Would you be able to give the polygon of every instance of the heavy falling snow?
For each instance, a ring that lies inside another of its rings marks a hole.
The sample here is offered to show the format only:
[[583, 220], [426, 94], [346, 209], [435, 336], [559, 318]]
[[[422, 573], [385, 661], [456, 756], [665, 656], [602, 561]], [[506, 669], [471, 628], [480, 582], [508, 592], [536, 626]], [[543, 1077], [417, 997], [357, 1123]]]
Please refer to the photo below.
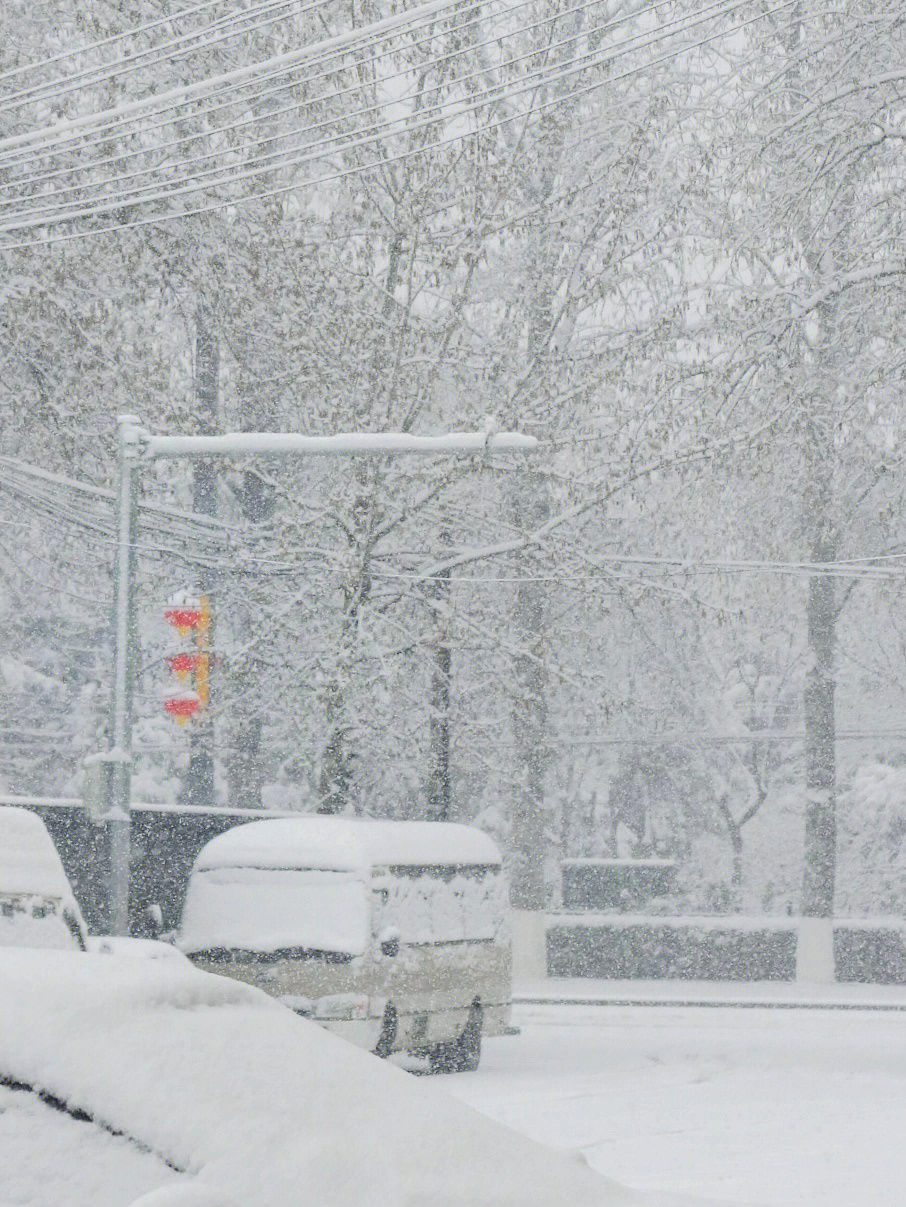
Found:
[[906, 980], [906, 19], [897, 0], [0, 0], [0, 1207], [677, 1207], [710, 1201], [780, 1207], [903, 1207]]

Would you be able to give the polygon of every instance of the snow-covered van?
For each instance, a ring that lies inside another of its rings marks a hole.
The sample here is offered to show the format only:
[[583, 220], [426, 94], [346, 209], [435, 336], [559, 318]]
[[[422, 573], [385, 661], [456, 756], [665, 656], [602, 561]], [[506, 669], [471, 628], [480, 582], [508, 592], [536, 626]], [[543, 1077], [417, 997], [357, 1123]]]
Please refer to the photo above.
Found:
[[507, 893], [498, 848], [486, 834], [472, 827], [447, 823], [391, 821], [308, 816], [251, 822], [214, 837], [199, 853], [190, 876], [176, 945], [199, 967], [257, 985], [294, 1009], [381, 1055], [401, 1050], [428, 1058], [435, 1069], [465, 1070], [477, 1067], [482, 1036], [505, 1032], [511, 1004], [511, 954], [507, 922]]
[[85, 950], [86, 928], [70, 884], [50, 835], [39, 817], [26, 809], [13, 806], [0, 806], [0, 946], [10, 946]]

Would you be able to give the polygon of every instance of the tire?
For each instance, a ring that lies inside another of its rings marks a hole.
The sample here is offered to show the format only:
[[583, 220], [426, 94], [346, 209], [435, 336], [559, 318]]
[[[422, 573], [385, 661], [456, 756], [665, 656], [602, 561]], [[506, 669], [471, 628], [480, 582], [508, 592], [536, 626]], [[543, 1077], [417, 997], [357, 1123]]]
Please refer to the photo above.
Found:
[[473, 1003], [466, 1025], [458, 1039], [436, 1045], [429, 1054], [430, 1072], [437, 1073], [472, 1072], [478, 1069], [480, 1060], [483, 1025], [483, 1012], [479, 1003]]

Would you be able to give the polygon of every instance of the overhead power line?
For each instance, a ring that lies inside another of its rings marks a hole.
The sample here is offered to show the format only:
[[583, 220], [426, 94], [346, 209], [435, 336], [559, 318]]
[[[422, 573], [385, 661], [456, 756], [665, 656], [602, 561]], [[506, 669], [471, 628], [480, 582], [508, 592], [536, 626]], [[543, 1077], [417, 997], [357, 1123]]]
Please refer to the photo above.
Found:
[[49, 57], [24, 64], [0, 73], [0, 83], [26, 73], [55, 65], [69, 58], [73, 58], [118, 43], [142, 33], [168, 25], [196, 14], [216, 7], [227, 0], [206, 0], [189, 8], [170, 13], [165, 16], [93, 42], [82, 44]]
[[[244, 81], [215, 89], [206, 100], [227, 95], [232, 98], [194, 111], [192, 117], [197, 121], [241, 103], [245, 109], [261, 105], [262, 101], [290, 89], [309, 88], [319, 81], [335, 76], [352, 53], [356, 82], [351, 86], [287, 107], [287, 112], [308, 106], [316, 106], [375, 85], [369, 75], [380, 61], [401, 52], [398, 44], [387, 45], [387, 35], [370, 27], [362, 28], [360, 38], [352, 49], [330, 47], [321, 53], [313, 46], [311, 55], [290, 72], [284, 70], [268, 71], [250, 84]], [[495, 36], [483, 42], [468, 45], [461, 52], [448, 52], [379, 78], [382, 85], [433, 64], [439, 64], [506, 39], [570, 17], [606, 0], [588, 0], [567, 9], [561, 9], [541, 20], [506, 30], [496, 29]], [[150, 124], [141, 116], [126, 122], [121, 119], [103, 123], [93, 135], [77, 133], [54, 139], [48, 146], [55, 152], [77, 142], [81, 160], [86, 148], [106, 141], [112, 131], [119, 139], [130, 133], [129, 127], [140, 119], [142, 136], [171, 125], [172, 119]], [[490, 25], [495, 18], [506, 17], [527, 6], [530, 0], [518, 0], [493, 14], [481, 10], [481, 0], [466, 4], [462, 11], [479, 14], [459, 23], [446, 26], [442, 33], [446, 36], [482, 25]], [[431, 14], [406, 28], [407, 52], [438, 37], [436, 14]], [[610, 21], [606, 28], [614, 29], [662, 7], [669, 0], [654, 0]], [[199, 139], [197, 132], [157, 146], [133, 151], [129, 155], [144, 155]], [[262, 111], [244, 117], [244, 123], [257, 124], [280, 115], [284, 110]], [[0, 153], [0, 160], [5, 164], [32, 156], [34, 147], [18, 152]], [[150, 116], [157, 118], [182, 111], [184, 104], [178, 101], [155, 110]], [[227, 124], [215, 128], [218, 135], [243, 123]], [[273, 79], [281, 81], [272, 88], [260, 88], [261, 84]], [[255, 87], [254, 93], [240, 97], [235, 94], [248, 87]], [[411, 40], [411, 35], [424, 30], [431, 31], [424, 37]], [[726, 0], [713, 0], [712, 8], [726, 7]], [[386, 47], [378, 53], [366, 52], [382, 44]], [[324, 68], [311, 74], [311, 67]], [[297, 77], [296, 70], [306, 73]]]
[[[717, 734], [700, 730], [678, 730], [667, 733], [578, 737], [562, 737], [557, 740], [565, 745], [593, 748], [600, 746], [622, 746], [713, 745], [766, 744], [777, 743], [791, 744], [805, 742], [808, 735], [803, 731], [782, 731], [760, 730], [737, 734]], [[842, 742], [890, 740], [895, 741], [906, 741], [906, 730], [894, 728], [888, 729], [852, 729], [840, 728], [834, 735], [835, 741]]]
[[[112, 507], [115, 500], [115, 491], [51, 472], [10, 457], [0, 456], [0, 489], [46, 511], [55, 520], [71, 524], [105, 538], [113, 538]], [[807, 577], [823, 576], [879, 580], [906, 578], [906, 550], [821, 562], [795, 560], [687, 558], [631, 553], [604, 554], [598, 568], [606, 571], [610, 565], [626, 564], [691, 573], [731, 572], [792, 574]], [[222, 521], [163, 504], [141, 502], [139, 520], [153, 532], [195, 543], [212, 551], [222, 550], [230, 539], [242, 540], [249, 534]], [[473, 583], [554, 582], [569, 586], [574, 577], [563, 571], [557, 574], [456, 576], [456, 581]], [[423, 573], [375, 569], [374, 576], [380, 579], [425, 582]], [[294, 562], [265, 562], [270, 572], [290, 573], [298, 569]], [[309, 548], [303, 551], [309, 556], [330, 556], [329, 549]], [[159, 546], [137, 546], [150, 552], [171, 552]], [[253, 557], [247, 566], [253, 573], [257, 563]], [[101, 512], [91, 509], [97, 502], [105, 506]], [[594, 563], [586, 563], [586, 571], [596, 569]], [[579, 576], [584, 581], [591, 581], [587, 572]], [[903, 565], [891, 566], [893, 560], [903, 560]]]
[[[0, 192], [26, 184], [35, 185], [78, 173], [83, 174], [93, 170], [182, 146], [200, 140], [196, 132], [157, 145], [152, 149], [136, 149], [97, 160], [84, 160], [85, 144], [82, 144], [79, 163], [43, 174], [16, 178], [6, 184], [0, 184]], [[555, 13], [502, 35], [498, 34], [481, 42], [469, 44], [431, 59], [418, 61], [418, 70], [420, 74], [430, 67], [446, 66], [457, 59], [501, 42], [505, 38], [513, 37], [551, 25], [602, 4], [607, 0], [585, 0], [585, 2]], [[316, 102], [308, 99], [266, 111], [260, 111], [217, 127], [217, 137], [307, 109], [324, 105], [355, 93], [363, 92], [372, 86], [368, 79], [358, 78], [355, 83], [318, 98]], [[252, 147], [318, 129], [382, 108], [380, 103], [350, 111], [305, 127], [295, 127], [290, 131], [230, 148], [230, 154], [238, 155]], [[625, 16], [585, 29], [562, 42], [545, 46], [545, 55], [556, 46], [617, 28], [634, 17]], [[255, 101], [337, 74], [333, 67], [301, 81], [294, 80], [256, 94]], [[357, 73], [361, 77], [363, 66], [370, 72], [378, 61], [397, 52], [394, 48], [368, 57], [365, 63], [357, 62]], [[167, 164], [168, 171], [216, 157], [223, 153], [218, 151], [189, 159]], [[410, 66], [380, 77], [381, 86], [414, 74]], [[474, 27], [485, 20], [481, 15], [464, 22], [446, 28], [447, 34]], [[138, 170], [130, 174], [103, 181], [104, 186], [150, 173], [158, 169], [152, 167]], [[231, 107], [232, 102], [225, 102], [194, 114], [196, 118]], [[478, 75], [487, 75], [487, 66], [455, 79], [456, 86]], [[536, 49], [521, 56], [495, 65], [494, 70], [539, 54]], [[0, 200], [0, 208], [20, 204], [29, 198], [21, 196]], [[433, 32], [409, 44], [409, 49], [436, 39], [437, 33]], [[75, 185], [54, 191], [53, 197], [80, 190], [85, 186]], [[416, 94], [412, 91], [394, 100], [395, 106], [413, 99]], [[519, 0], [507, 12], [528, 6], [534, 0]], [[431, 85], [425, 93], [437, 92], [442, 85]], [[171, 123], [164, 122], [150, 129], [158, 129]], [[477, 0], [471, 8], [479, 8]], [[659, 0], [655, 8], [666, 1]]]
[[106, 122], [115, 123], [145, 115], [161, 105], [179, 101], [184, 103], [224, 85], [252, 80], [265, 71], [291, 68], [324, 51], [336, 51], [353, 46], [364, 37], [394, 32], [427, 15], [438, 14], [457, 5], [462, 0], [429, 0], [422, 4], [385, 18], [366, 27], [349, 30], [305, 47], [295, 49], [209, 77], [169, 89], [161, 93], [121, 103], [100, 112], [62, 120], [54, 125], [0, 139], [0, 153], [20, 147], [32, 147], [38, 151], [45, 144], [53, 146], [56, 138]]
[[[494, 84], [470, 96], [468, 103], [444, 101], [419, 108], [419, 121], [402, 123], [391, 118], [347, 132], [342, 131], [322, 139], [295, 155], [280, 151], [247, 161], [241, 171], [225, 177], [222, 163], [196, 172], [190, 182], [155, 196], [164, 200], [205, 190], [212, 182], [219, 185], [256, 177], [281, 168], [312, 162], [334, 152], [374, 144], [378, 139], [403, 134], [407, 135], [432, 125], [440, 118], [451, 122], [488, 105], [513, 99], [537, 88], [561, 81], [586, 70], [614, 61], [618, 56], [603, 56], [597, 51], [588, 51], [573, 60], [570, 67], [559, 71], [547, 68], [527, 74], [517, 88], [506, 82]], [[100, 216], [129, 205], [142, 204], [147, 195], [139, 190], [125, 193], [103, 195], [86, 209], [66, 212], [51, 206], [33, 207], [27, 220], [0, 225], [0, 233], [30, 228], [50, 222], [65, 222], [74, 216], [79, 218]], [[330, 122], [321, 122], [312, 127], [302, 127], [301, 133], [321, 128]], [[538, 54], [533, 51], [510, 61], [514, 63]], [[277, 137], [282, 139], [296, 136], [294, 131]], [[383, 107], [378, 105], [364, 112], [381, 111]]]
[[[146, 70], [164, 61], [172, 61], [176, 54], [194, 50], [208, 51], [212, 47], [270, 24], [303, 14], [324, 6], [328, 0], [316, 0], [306, 6], [297, 6], [296, 0], [266, 0], [238, 13], [229, 14], [208, 25], [131, 53], [118, 60], [83, 69], [78, 72], [0, 96], [0, 113], [12, 112], [25, 106], [58, 99], [75, 91], [81, 91], [87, 86], [95, 86], [138, 70]], [[254, 18], [275, 9], [290, 10], [252, 25]]]
[[[298, 190], [305, 183], [317, 185], [411, 158], [450, 143], [524, 119], [530, 122], [552, 107], [573, 101], [608, 82], [613, 83], [698, 48], [720, 36], [727, 36], [791, 6], [796, 0], [784, 0], [784, 2], [728, 29], [718, 31], [691, 44], [686, 44], [639, 67], [561, 94], [528, 110], [510, 113], [496, 121], [423, 144], [413, 149], [324, 175], [305, 182], [299, 181], [275, 188], [234, 196], [217, 202], [167, 214], [151, 216], [66, 235], [7, 244], [7, 250], [98, 235], [154, 224], [178, 220]], [[594, 66], [604, 66], [618, 56], [600, 58], [556, 72], [537, 72], [526, 78], [520, 87], [502, 91], [495, 97], [495, 101], [507, 101], [545, 84], [554, 83]], [[223, 177], [216, 184], [233, 184], [283, 167], [296, 166], [324, 157], [324, 152], [309, 151], [302, 155], [287, 157], [278, 163]], [[144, 203], [170, 199], [199, 189], [188, 185], [143, 195], [140, 200]], [[379, 142], [388, 135], [384, 132], [364, 137], [336, 149], [342, 150], [359, 149]], [[462, 104], [448, 119], [466, 117], [488, 102], [485, 94], [473, 104]], [[72, 221], [98, 215], [76, 210], [54, 216], [53, 222]], [[45, 220], [27, 220], [23, 222], [8, 223], [0, 229], [8, 233], [13, 230], [45, 225]], [[402, 128], [407, 135], [426, 126], [436, 125], [439, 119], [435, 117], [419, 123], [410, 123]], [[740, 0], [733, 8], [742, 7], [746, 0]], [[124, 204], [137, 204], [135, 200]]]

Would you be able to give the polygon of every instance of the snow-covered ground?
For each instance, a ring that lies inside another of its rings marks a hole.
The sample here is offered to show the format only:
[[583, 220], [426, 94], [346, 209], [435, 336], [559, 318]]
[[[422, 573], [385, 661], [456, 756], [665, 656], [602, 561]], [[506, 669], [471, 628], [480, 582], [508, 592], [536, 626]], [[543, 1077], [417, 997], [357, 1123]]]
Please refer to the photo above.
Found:
[[528, 1135], [555, 1145], [582, 1149], [591, 1164], [624, 1184], [781, 1207], [899, 1207], [906, 1202], [906, 1014], [849, 1010], [709, 1008], [705, 1007], [520, 1005], [515, 1014], [521, 1035], [486, 1041], [479, 1073], [432, 1080], [431, 1084]]

